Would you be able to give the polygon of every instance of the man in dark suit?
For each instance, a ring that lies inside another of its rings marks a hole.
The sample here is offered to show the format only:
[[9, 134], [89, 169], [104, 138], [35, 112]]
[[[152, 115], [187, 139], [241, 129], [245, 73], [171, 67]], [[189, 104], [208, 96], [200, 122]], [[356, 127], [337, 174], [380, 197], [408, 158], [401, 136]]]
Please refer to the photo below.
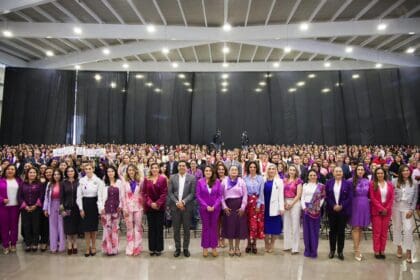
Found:
[[329, 258], [332, 259], [337, 248], [337, 255], [340, 260], [344, 260], [343, 252], [345, 239], [345, 229], [347, 221], [351, 214], [351, 210], [353, 190], [351, 182], [344, 180], [342, 167], [336, 166], [333, 172], [334, 178], [326, 182], [326, 202], [329, 225], [330, 230], [329, 233], [330, 249]]
[[174, 155], [172, 153], [168, 155], [168, 157], [169, 161], [166, 164], [166, 173], [167, 177], [169, 177], [174, 174], [178, 173], [178, 162], [174, 160]]
[[204, 175], [204, 170], [207, 165], [206, 159], [203, 156], [201, 152], [197, 152], [196, 157], [196, 159], [197, 163], [199, 170], [200, 168]]
[[175, 245], [176, 249], [174, 255], [175, 257], [179, 257], [181, 253], [181, 242], [180, 237], [181, 223], [184, 231], [183, 252], [185, 257], [189, 257], [190, 253], [188, 249], [190, 240], [190, 230], [191, 218], [193, 213], [194, 207], [195, 191], [196, 181], [195, 177], [187, 173], [187, 162], [182, 160], [178, 162], [178, 174], [175, 174], [170, 177], [168, 193], [169, 201], [169, 207], [171, 211]]

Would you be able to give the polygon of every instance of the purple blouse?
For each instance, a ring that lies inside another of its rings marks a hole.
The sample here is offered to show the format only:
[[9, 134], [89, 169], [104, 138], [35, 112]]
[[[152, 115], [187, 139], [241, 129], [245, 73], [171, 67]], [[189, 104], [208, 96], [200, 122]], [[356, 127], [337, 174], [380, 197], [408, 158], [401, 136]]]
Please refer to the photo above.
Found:
[[107, 199], [105, 203], [105, 213], [108, 214], [112, 214], [117, 213], [117, 210], [120, 203], [119, 198], [119, 188], [117, 187], [109, 187], [107, 188], [108, 194]]
[[19, 188], [18, 195], [18, 199], [21, 210], [22, 209], [28, 206], [38, 205], [36, 206], [41, 207], [42, 207], [43, 191], [42, 185], [41, 183], [35, 184], [31, 184], [24, 182]]

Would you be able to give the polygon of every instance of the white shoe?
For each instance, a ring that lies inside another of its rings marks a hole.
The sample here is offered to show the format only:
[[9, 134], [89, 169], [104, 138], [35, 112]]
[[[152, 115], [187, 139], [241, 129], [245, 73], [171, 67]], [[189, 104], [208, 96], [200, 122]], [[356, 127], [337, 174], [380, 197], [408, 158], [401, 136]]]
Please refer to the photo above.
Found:
[[5, 248], [3, 251], [4, 256], [5, 255], [8, 255], [10, 251], [9, 248]]

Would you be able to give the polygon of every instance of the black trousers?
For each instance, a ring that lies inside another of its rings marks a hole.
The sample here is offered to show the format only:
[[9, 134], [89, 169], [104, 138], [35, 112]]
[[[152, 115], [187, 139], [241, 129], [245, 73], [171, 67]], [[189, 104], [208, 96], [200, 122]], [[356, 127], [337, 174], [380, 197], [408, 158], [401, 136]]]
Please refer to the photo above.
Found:
[[25, 245], [28, 246], [37, 246], [39, 241], [40, 229], [40, 216], [41, 210], [38, 206], [35, 211], [29, 212], [25, 210], [22, 211], [22, 226], [23, 228]]
[[345, 229], [347, 221], [347, 216], [343, 215], [344, 214], [332, 213], [328, 213], [329, 227], [330, 228], [329, 233], [330, 251], [335, 252], [337, 248], [337, 253], [342, 253], [344, 248], [345, 236]]
[[152, 252], [159, 252], [163, 251], [164, 247], [163, 229], [164, 223], [164, 211], [159, 211], [151, 209], [146, 213], [147, 218], [148, 228], [148, 239], [149, 251]]
[[183, 242], [182, 246], [184, 250], [189, 248], [190, 238], [190, 232], [191, 218], [193, 214], [193, 209], [189, 209], [187, 208], [183, 211], [182, 211], [178, 209], [174, 209], [171, 211], [172, 217], [172, 221], [174, 233], [174, 238], [176, 250], [180, 250], [181, 248], [181, 225], [183, 228], [184, 234], [183, 238]]
[[49, 242], [49, 219], [44, 215], [43, 211], [40, 211], [40, 230], [39, 228], [40, 234], [40, 239], [39, 243], [42, 244], [48, 244]]

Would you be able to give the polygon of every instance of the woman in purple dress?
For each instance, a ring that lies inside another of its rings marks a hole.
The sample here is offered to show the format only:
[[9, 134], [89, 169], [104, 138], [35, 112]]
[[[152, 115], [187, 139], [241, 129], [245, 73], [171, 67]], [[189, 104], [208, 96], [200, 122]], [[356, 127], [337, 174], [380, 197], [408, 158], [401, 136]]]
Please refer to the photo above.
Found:
[[370, 207], [368, 195], [369, 193], [369, 181], [363, 164], [358, 164], [355, 171], [352, 181], [354, 189], [354, 193], [352, 203], [352, 214], [350, 224], [352, 227], [352, 236], [354, 244], [354, 251], [356, 261], [361, 261], [363, 257], [359, 249], [361, 238], [363, 228], [367, 227], [370, 223]]

